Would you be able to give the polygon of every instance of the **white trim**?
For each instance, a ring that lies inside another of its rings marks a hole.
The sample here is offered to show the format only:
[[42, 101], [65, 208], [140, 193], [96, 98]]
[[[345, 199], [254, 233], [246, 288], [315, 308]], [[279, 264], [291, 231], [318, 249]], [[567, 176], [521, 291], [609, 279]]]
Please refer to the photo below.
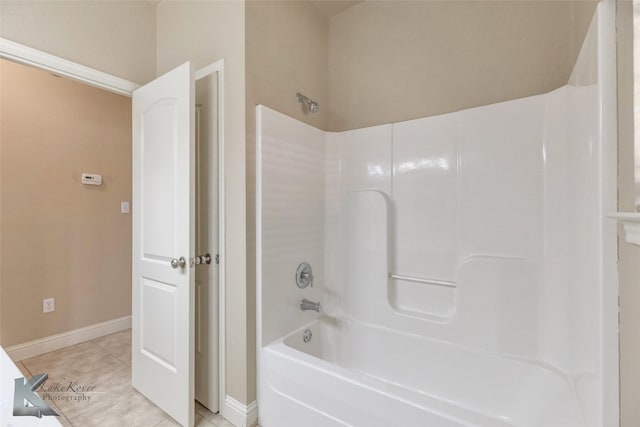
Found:
[[77, 344], [117, 332], [131, 328], [131, 315], [99, 323], [32, 341], [12, 346], [5, 349], [7, 353], [14, 362], [16, 362], [40, 355], [52, 351]]
[[596, 12], [598, 65], [598, 86], [600, 102], [600, 164], [598, 180], [600, 185], [600, 206], [602, 218], [599, 228], [600, 238], [600, 251], [601, 321], [599, 334], [601, 342], [601, 364], [599, 376], [602, 380], [602, 386], [599, 391], [602, 404], [600, 424], [606, 426], [619, 425], [619, 306], [618, 302], [619, 288], [617, 265], [618, 252], [617, 225], [614, 221], [609, 221], [606, 217], [607, 213], [617, 210], [617, 174], [618, 170], [617, 147], [618, 136], [617, 105], [616, 42], [616, 1], [606, 0], [598, 4]]
[[218, 103], [217, 107], [218, 113], [218, 214], [218, 251], [219, 259], [218, 272], [219, 304], [218, 311], [219, 337], [218, 341], [219, 361], [219, 405], [221, 412], [225, 405], [223, 400], [226, 395], [226, 293], [226, 243], [225, 230], [226, 225], [225, 218], [225, 191], [224, 132], [224, 110], [225, 105], [224, 90], [224, 58], [195, 71], [195, 81], [217, 72], [218, 80]]
[[617, 219], [623, 226], [625, 233], [626, 241], [632, 244], [640, 245], [640, 213], [632, 212], [619, 212], [615, 213], [606, 215], [607, 218]]
[[140, 86], [135, 83], [103, 72], [29, 47], [0, 37], [0, 57], [50, 71], [62, 76], [121, 95], [130, 96], [132, 92]]
[[224, 68], [224, 58], [213, 63], [199, 69], [195, 71], [194, 76], [196, 81], [211, 74], [216, 73], [220, 73]]
[[263, 105], [256, 105], [256, 172], [256, 289], [256, 365], [256, 389], [257, 402], [262, 402], [261, 389], [262, 385], [261, 381], [262, 363], [262, 261], [262, 142], [262, 128], [263, 124], [262, 119], [263, 109]]
[[218, 76], [219, 110], [219, 142], [218, 147], [219, 187], [218, 191], [219, 207], [219, 373], [220, 400], [226, 394], [226, 261], [226, 207], [225, 176], [225, 93], [224, 70], [224, 58], [216, 63], [219, 64]]
[[224, 403], [221, 408], [221, 413], [224, 418], [235, 426], [238, 427], [248, 427], [252, 426], [257, 422], [258, 416], [258, 406], [255, 400], [246, 406], [230, 396], [226, 396]]

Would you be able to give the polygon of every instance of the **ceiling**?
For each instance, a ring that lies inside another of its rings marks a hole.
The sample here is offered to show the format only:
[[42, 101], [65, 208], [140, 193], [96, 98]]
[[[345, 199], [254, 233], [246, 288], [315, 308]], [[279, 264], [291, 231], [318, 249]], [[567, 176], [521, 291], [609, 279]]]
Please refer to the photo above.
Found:
[[362, 2], [364, 0], [311, 0], [310, 2], [324, 15], [329, 18], [341, 12], [350, 7]]
[[[343, 11], [348, 8], [360, 3], [365, 0], [301, 0], [303, 1], [307, 1], [315, 6], [325, 17], [330, 18], [335, 15]], [[144, 0], [148, 3], [152, 4], [156, 6], [164, 0]]]

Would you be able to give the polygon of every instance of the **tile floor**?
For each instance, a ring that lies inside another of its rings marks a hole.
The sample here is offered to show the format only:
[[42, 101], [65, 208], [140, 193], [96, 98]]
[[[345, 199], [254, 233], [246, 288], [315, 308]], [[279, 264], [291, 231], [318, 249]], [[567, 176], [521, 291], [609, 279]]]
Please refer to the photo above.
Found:
[[[30, 377], [34, 374], [47, 373], [48, 377], [45, 388], [58, 385], [67, 391], [63, 393], [50, 393], [40, 390], [38, 394], [60, 415], [59, 420], [64, 426], [88, 426], [113, 427], [136, 426], [152, 427], [179, 426], [172, 419], [131, 386], [131, 330], [126, 330], [18, 362], [17, 365], [22, 372]], [[201, 427], [233, 427], [228, 421], [196, 402], [195, 425]], [[95, 386], [94, 390], [83, 393], [78, 386]], [[68, 390], [69, 383], [77, 392], [73, 393]]]

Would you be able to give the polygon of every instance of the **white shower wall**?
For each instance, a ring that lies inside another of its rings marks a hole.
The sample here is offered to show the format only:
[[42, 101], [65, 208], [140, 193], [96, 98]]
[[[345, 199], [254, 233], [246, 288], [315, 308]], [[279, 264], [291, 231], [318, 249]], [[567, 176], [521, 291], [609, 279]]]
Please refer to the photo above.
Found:
[[[598, 262], [599, 199], [597, 189], [599, 140], [597, 136], [597, 87], [564, 87], [552, 93], [431, 118], [328, 135], [262, 106], [262, 217], [263, 248], [262, 277], [262, 341], [263, 345], [307, 323], [319, 314], [300, 311], [297, 305], [302, 297], [321, 302], [327, 315], [341, 315], [388, 328], [522, 359], [561, 370], [590, 396], [599, 388], [600, 315]], [[315, 285], [313, 289], [298, 290], [293, 279], [296, 266], [304, 260], [314, 267]], [[456, 288], [389, 279], [389, 273], [455, 282]]]
[[[297, 305], [302, 297], [321, 302], [328, 314], [340, 314], [398, 330], [550, 364], [566, 371], [579, 367], [578, 372], [595, 371], [599, 338], [595, 326], [599, 320], [597, 231], [599, 194], [595, 189], [598, 164], [597, 112], [597, 87], [564, 87], [548, 94], [433, 117], [339, 133], [325, 133], [261, 106], [262, 154], [263, 312], [263, 343], [267, 343], [304, 324], [317, 314], [300, 311]], [[316, 287], [300, 290], [294, 285], [294, 272], [301, 261], [312, 263]], [[390, 279], [389, 273], [456, 283], [456, 288]]]
[[[526, 360], [560, 370], [593, 395], [599, 386], [600, 314], [598, 259], [599, 196], [596, 189], [599, 164], [597, 86], [564, 87], [548, 94], [427, 118], [339, 133], [325, 133], [264, 107], [259, 107], [262, 133], [262, 346], [321, 316], [297, 308], [302, 297], [321, 302], [327, 315], [346, 317], [396, 330]], [[301, 290], [295, 286], [294, 272], [301, 261], [308, 261], [314, 269], [315, 287]], [[388, 278], [390, 273], [456, 283], [456, 288]]]
[[[602, 417], [617, 418], [613, 406], [603, 415], [603, 390], [613, 390], [614, 378], [604, 381], [610, 358], [604, 346], [608, 321], [604, 318], [605, 304], [616, 292], [603, 277], [613, 277], [602, 257], [615, 241], [615, 225], [603, 222], [604, 213], [615, 208], [615, 193], [603, 187], [615, 172], [615, 141], [611, 138], [610, 85], [607, 58], [597, 55], [612, 42], [611, 31], [603, 36], [594, 20], [585, 46], [573, 75], [590, 77], [588, 86], [568, 85], [547, 94], [432, 117], [337, 133], [326, 133], [259, 105], [258, 110], [258, 256], [259, 348], [323, 315], [349, 318], [393, 330], [514, 358], [557, 371], [571, 384], [586, 426], [602, 425]], [[302, 260], [312, 263], [315, 287], [298, 290], [294, 280], [295, 269]], [[303, 312], [297, 307], [302, 297], [321, 302], [325, 313]], [[444, 286], [388, 277], [392, 274], [455, 284]], [[533, 383], [522, 387], [540, 393]]]
[[[592, 271], [597, 264], [597, 201], [594, 179], [597, 163], [592, 154], [595, 141], [575, 133], [593, 131], [597, 112], [595, 87], [565, 87], [548, 94], [429, 118], [327, 135], [327, 161], [326, 216], [325, 287], [330, 288], [331, 306], [346, 316], [408, 332], [506, 354], [542, 360], [567, 370], [575, 331], [569, 328], [589, 321], [582, 313], [598, 314], [597, 300], [584, 296], [598, 291], [598, 276]], [[389, 273], [456, 283], [456, 288], [388, 278]], [[598, 339], [591, 331], [576, 353], [596, 355]], [[566, 103], [581, 98], [570, 111], [578, 126], [572, 126]], [[571, 310], [576, 301], [581, 308]]]
[[[259, 308], [261, 327], [258, 332], [260, 343], [266, 344], [310, 320], [310, 312], [303, 312], [297, 307], [302, 296], [295, 282], [296, 267], [303, 261], [309, 262], [313, 268], [314, 284], [324, 284], [324, 175], [325, 132], [264, 107], [258, 107], [258, 132], [262, 131], [257, 173], [260, 178], [257, 189], [263, 195], [258, 201], [258, 232], [262, 237], [262, 244], [258, 251], [262, 256], [258, 263], [258, 277], [266, 291], [261, 292]], [[321, 297], [324, 287], [316, 286], [305, 289], [304, 297], [318, 301]]]
[[[598, 224], [602, 219], [597, 181], [599, 173], [598, 86], [574, 87], [566, 86], [551, 93], [450, 114], [340, 133], [325, 133], [264, 107], [260, 107], [262, 205], [261, 346], [281, 337], [322, 315], [350, 318], [389, 329], [511, 357], [558, 370], [577, 388], [576, 402], [585, 414], [598, 408], [590, 403], [600, 388], [601, 315]], [[301, 290], [296, 287], [293, 274], [301, 261], [308, 261], [314, 269], [315, 287]], [[389, 278], [389, 273], [455, 283], [455, 288]], [[297, 305], [302, 298], [322, 302], [324, 313], [302, 312]], [[535, 384], [525, 389], [540, 392]]]

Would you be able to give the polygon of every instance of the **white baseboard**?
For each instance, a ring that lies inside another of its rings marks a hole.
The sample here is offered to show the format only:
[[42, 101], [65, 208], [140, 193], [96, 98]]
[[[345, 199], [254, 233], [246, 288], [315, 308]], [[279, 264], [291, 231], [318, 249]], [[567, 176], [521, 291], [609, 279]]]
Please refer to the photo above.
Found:
[[221, 409], [221, 415], [230, 422], [237, 427], [251, 427], [257, 422], [258, 416], [258, 406], [255, 400], [248, 405], [243, 404], [228, 395], [227, 395]]
[[16, 362], [66, 347], [114, 333], [123, 330], [131, 328], [131, 316], [123, 317], [54, 335], [36, 340], [12, 346], [5, 349], [11, 359]]

